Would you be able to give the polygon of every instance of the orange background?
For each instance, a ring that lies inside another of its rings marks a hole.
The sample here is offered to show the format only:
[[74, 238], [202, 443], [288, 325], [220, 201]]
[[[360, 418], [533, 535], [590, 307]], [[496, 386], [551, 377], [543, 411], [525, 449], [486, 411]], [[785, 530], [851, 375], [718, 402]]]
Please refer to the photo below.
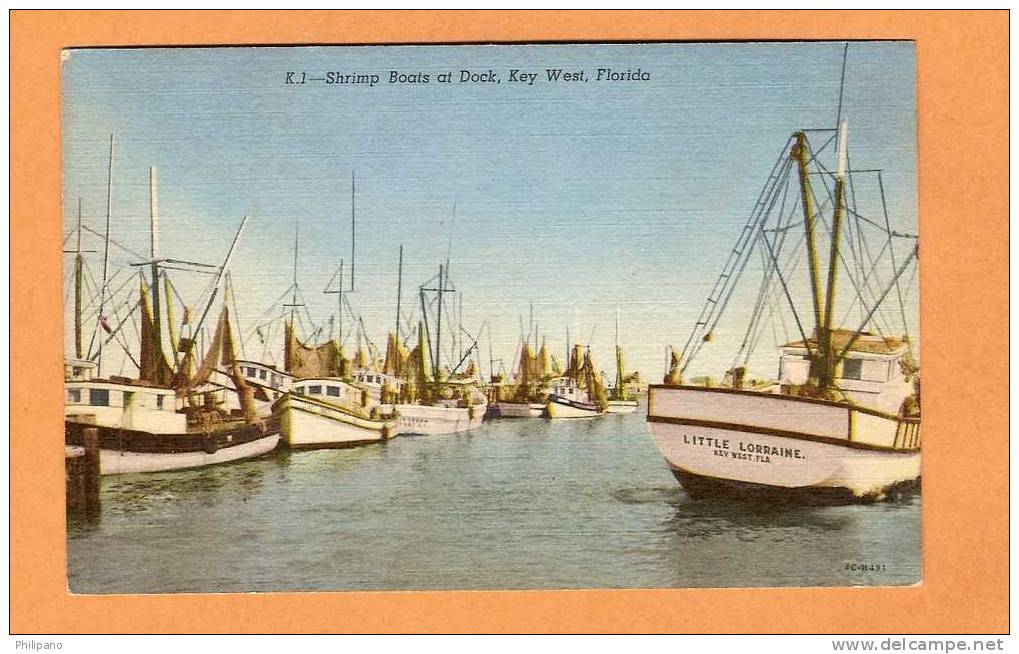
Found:
[[[1004, 632], [1008, 630], [1008, 12], [754, 11], [704, 12], [72, 12], [14, 11], [11, 16], [11, 268], [10, 619], [13, 633], [136, 632], [838, 632]], [[129, 596], [70, 596], [66, 589], [62, 432], [61, 207], [59, 51], [62, 47], [100, 45], [348, 43], [597, 40], [704, 40], [708, 39], [913, 39], [917, 41], [921, 266], [921, 315], [924, 362], [924, 583], [908, 588], [344, 593]]]

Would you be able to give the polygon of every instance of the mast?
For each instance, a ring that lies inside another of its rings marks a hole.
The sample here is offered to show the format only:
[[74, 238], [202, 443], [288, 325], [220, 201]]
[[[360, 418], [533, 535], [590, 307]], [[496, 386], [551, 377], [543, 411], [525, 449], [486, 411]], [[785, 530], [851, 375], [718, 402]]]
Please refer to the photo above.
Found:
[[339, 259], [339, 283], [336, 287], [335, 293], [338, 298], [339, 305], [336, 309], [336, 337], [339, 342], [339, 346], [343, 347], [343, 260]]
[[494, 361], [492, 340], [491, 329], [491, 322], [489, 322], [487, 326], [488, 336], [489, 364], [489, 377], [490, 381], [494, 381]]
[[83, 276], [83, 260], [81, 252], [81, 214], [82, 200], [79, 195], [77, 206], [77, 237], [75, 253], [75, 273], [74, 328], [75, 356], [79, 360], [83, 358], [81, 320]]
[[617, 304], [615, 315], [615, 349], [617, 370], [614, 394], [618, 400], [625, 400], [623, 390], [623, 366], [622, 351], [619, 344], [619, 313]]
[[[797, 163], [800, 183], [801, 200], [806, 238], [807, 250], [815, 323], [817, 330], [821, 330], [825, 322], [822, 314], [823, 306], [815, 228], [816, 216], [808, 166], [809, 155], [805, 133], [801, 131], [795, 134], [796, 141], [791, 150], [791, 155]], [[822, 335], [818, 334], [819, 340]]]
[[[112, 183], [112, 174], [114, 150], [114, 134], [111, 132], [110, 139], [108, 169], [107, 203], [104, 244], [103, 267], [98, 316], [101, 324], [104, 318], [103, 313], [105, 305], [109, 266], [110, 225], [111, 221]], [[103, 340], [100, 336], [98, 347], [96, 376], [101, 377], [102, 365], [102, 354]]]
[[350, 290], [352, 293], [355, 289], [354, 283], [355, 257], [356, 232], [355, 227], [355, 173], [352, 168], [351, 177], [351, 243]]
[[402, 287], [402, 272], [403, 250], [403, 246], [401, 243], [399, 247], [398, 268], [398, 283], [396, 309], [396, 317], [395, 334], [397, 343], [400, 343], [400, 327], [401, 309]]
[[434, 376], [437, 383], [439, 380], [439, 368], [441, 353], [441, 335], [442, 313], [444, 286], [445, 281], [443, 264], [439, 265], [439, 273], [438, 302], [437, 314], [436, 337], [434, 358], [435, 362]]
[[297, 277], [298, 257], [299, 235], [299, 218], [295, 226], [294, 252], [293, 261], [292, 301], [290, 307], [290, 318], [291, 330], [295, 329], [294, 321], [295, 311], [297, 304], [297, 298], [298, 286]]
[[[212, 292], [200, 318], [196, 324], [193, 333], [196, 335], [203, 335], [201, 331], [204, 321], [219, 291], [219, 286], [225, 272], [228, 267], [234, 253], [237, 244], [248, 219], [248, 215], [245, 215], [231, 243], [223, 263], [219, 268], [217, 275], [212, 286]], [[187, 342], [187, 351], [183, 353], [183, 358], [186, 363], [188, 357], [195, 344], [194, 337]]]
[[154, 348], [157, 353], [162, 353], [162, 331], [160, 294], [159, 290], [158, 233], [158, 204], [157, 175], [155, 167], [150, 166], [149, 171], [150, 228], [151, 277], [153, 321], [154, 329], [153, 335], [154, 339]]
[[833, 219], [827, 285], [825, 294], [824, 327], [818, 335], [819, 345], [824, 363], [821, 382], [822, 386], [830, 386], [834, 380], [834, 364], [831, 337], [837, 279], [839, 249], [845, 209], [845, 179], [847, 163], [847, 123], [843, 120], [839, 126], [837, 146], [838, 163], [835, 187], [835, 202]]

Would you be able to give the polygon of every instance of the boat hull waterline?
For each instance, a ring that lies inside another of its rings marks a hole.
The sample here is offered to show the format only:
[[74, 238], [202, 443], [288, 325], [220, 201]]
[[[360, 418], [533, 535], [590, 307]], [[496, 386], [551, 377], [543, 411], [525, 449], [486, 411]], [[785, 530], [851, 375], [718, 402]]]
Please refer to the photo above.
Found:
[[598, 405], [571, 400], [567, 398], [556, 395], [551, 395], [548, 400], [546, 406], [546, 414], [549, 419], [563, 419], [594, 418], [605, 414]]
[[180, 434], [157, 434], [71, 421], [65, 422], [70, 437], [67, 441], [79, 444], [83, 428], [94, 427], [98, 430], [100, 450], [100, 475], [108, 475], [159, 472], [197, 468], [259, 457], [276, 449], [280, 440], [279, 424], [273, 420], [265, 420], [258, 423], [210, 432], [193, 431]]
[[[920, 483], [921, 463], [918, 422], [850, 407], [787, 396], [741, 393], [719, 389], [653, 388], [647, 426], [673, 474], [693, 497], [738, 497], [821, 504], [877, 501], [890, 498], [896, 490]], [[730, 416], [721, 421], [717, 414], [727, 409]]]
[[455, 434], [480, 427], [483, 421], [487, 407], [482, 404], [471, 407], [454, 407], [411, 404], [399, 404], [394, 406], [398, 416], [397, 427], [401, 435], [412, 435], [421, 436]]

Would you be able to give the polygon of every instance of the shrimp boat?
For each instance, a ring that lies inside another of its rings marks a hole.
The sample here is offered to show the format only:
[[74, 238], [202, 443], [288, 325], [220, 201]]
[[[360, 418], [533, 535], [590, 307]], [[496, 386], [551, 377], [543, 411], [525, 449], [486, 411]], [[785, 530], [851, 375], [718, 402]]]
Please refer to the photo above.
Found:
[[[847, 208], [846, 188], [848, 176], [878, 171], [847, 171], [846, 123], [842, 120], [823, 146], [813, 149], [804, 131], [794, 133], [784, 147], [741, 237], [681, 354], [674, 353], [664, 384], [650, 386], [647, 420], [652, 437], [678, 481], [692, 497], [730, 497], [782, 503], [832, 504], [868, 502], [894, 498], [901, 489], [918, 486], [921, 470], [921, 439], [919, 401], [919, 369], [913, 358], [911, 340], [865, 330], [875, 324], [877, 307], [890, 295], [898, 295], [902, 309], [902, 274], [918, 258], [914, 235], [894, 233], [885, 214], [884, 225], [863, 219], [854, 204]], [[745, 346], [759, 335], [768, 296], [788, 304], [801, 334], [779, 348], [779, 380], [775, 385], [747, 382], [745, 364], [729, 370], [729, 387], [682, 385], [682, 372], [702, 345], [713, 340], [712, 332], [751, 250], [768, 261]], [[888, 248], [892, 275], [869, 293], [874, 300], [869, 308], [863, 303], [870, 276], [852, 280], [863, 318], [854, 330], [834, 327], [836, 288], [840, 266], [852, 270], [848, 257], [863, 257], [862, 247], [844, 256], [843, 230], [848, 232], [847, 244], [863, 238], [863, 228], [879, 231]], [[804, 231], [814, 328], [806, 335], [789, 290], [793, 280], [784, 277], [794, 266], [780, 264], [781, 252], [800, 249], [785, 240], [795, 229]], [[825, 182], [831, 221], [827, 283], [822, 285], [816, 226], [821, 218], [812, 185], [812, 176]], [[911, 253], [897, 260], [891, 248], [893, 237], [911, 238]], [[833, 139], [837, 153], [837, 171], [833, 174], [819, 162]], [[782, 205], [787, 189], [797, 200]], [[814, 162], [820, 169], [816, 175], [809, 166]]]
[[[141, 312], [139, 377], [101, 376], [102, 346], [117, 338], [124, 321], [115, 328], [108, 326], [103, 313], [106, 298], [109, 233], [109, 206], [107, 213], [106, 251], [96, 333], [97, 353], [84, 356], [81, 341], [81, 292], [80, 215], [79, 220], [79, 245], [75, 263], [75, 357], [65, 362], [65, 440], [70, 445], [82, 445], [86, 428], [97, 428], [100, 448], [100, 474], [142, 473], [199, 467], [261, 456], [277, 447], [279, 439], [279, 423], [270, 417], [258, 417], [252, 399], [252, 392], [240, 372], [233, 349], [233, 335], [227, 305], [224, 301], [212, 340], [200, 365], [194, 370], [194, 338], [178, 338], [172, 315], [171, 285], [160, 265], [170, 268], [201, 265], [157, 257], [158, 215], [155, 198], [155, 168], [150, 169], [150, 193], [152, 232], [152, 260], [144, 263], [153, 270], [150, 286], [141, 274], [138, 303]], [[239, 400], [237, 409], [227, 409], [204, 389], [219, 362], [225, 363]], [[198, 333], [216, 295], [246, 221], [244, 217], [212, 286], [214, 290], [193, 333]], [[171, 366], [163, 349], [159, 288], [161, 278], [166, 286], [166, 316], [175, 364]], [[122, 340], [118, 340], [131, 360], [136, 361]]]
[[595, 418], [605, 414], [607, 403], [606, 393], [599, 374], [595, 368], [589, 347], [585, 350], [580, 344], [574, 346], [569, 366], [564, 376], [553, 380], [551, 393], [548, 398], [546, 406], [546, 416], [551, 419]]
[[530, 344], [525, 342], [521, 347], [516, 374], [515, 383], [509, 384], [493, 384], [491, 388], [492, 400], [489, 406], [489, 413], [492, 417], [503, 418], [532, 418], [541, 417], [545, 414], [546, 402], [551, 392], [550, 381], [552, 377], [547, 346], [543, 343], [536, 353]]
[[353, 382], [350, 372], [350, 361], [343, 356], [342, 348], [335, 340], [315, 347], [310, 347], [297, 339], [293, 325], [288, 322], [286, 326], [286, 340], [285, 356], [287, 371], [295, 376], [288, 392], [280, 396], [272, 405], [273, 414], [279, 417], [284, 440], [287, 446], [294, 449], [340, 448], [387, 441], [399, 434], [396, 414], [391, 408], [383, 405], [364, 387]]
[[431, 374], [424, 325], [418, 325], [419, 344], [409, 352], [405, 351], [395, 334], [391, 332], [384, 370], [383, 385], [379, 392], [384, 400], [392, 403], [382, 405], [395, 412], [399, 431], [403, 434], [425, 436], [461, 433], [481, 426], [486, 412], [487, 400], [476, 387], [472, 366], [462, 375]]
[[[354, 362], [362, 369], [366, 364], [364, 353], [359, 346], [352, 359], [346, 358], [343, 347], [344, 307], [351, 308], [345, 297], [343, 260], [323, 292], [338, 295], [338, 311], [335, 317], [339, 329], [337, 339], [330, 334], [324, 343], [310, 345], [298, 339], [295, 309], [305, 306], [298, 282], [299, 225], [295, 232], [292, 284], [284, 295], [290, 294], [289, 318], [284, 321], [284, 370], [290, 379], [288, 391], [278, 396], [271, 405], [273, 415], [279, 419], [285, 444], [292, 449], [337, 449], [387, 441], [399, 434], [395, 410], [385, 405], [355, 378]], [[354, 228], [354, 181], [352, 176], [351, 187], [351, 227]], [[350, 290], [353, 291], [353, 258], [351, 258]], [[330, 287], [339, 275], [335, 288]]]
[[[438, 274], [419, 288], [422, 318], [417, 325], [417, 345], [408, 352], [400, 339], [400, 310], [402, 279], [402, 249], [401, 245], [398, 280], [396, 332], [389, 332], [383, 372], [388, 379], [378, 391], [388, 404], [382, 405], [397, 415], [398, 428], [401, 434], [424, 436], [454, 434], [477, 428], [483, 423], [487, 407], [487, 397], [477, 389], [476, 368], [473, 361], [463, 368], [465, 362], [476, 346], [476, 339], [455, 364], [442, 366], [442, 349], [444, 294], [456, 292], [448, 276], [448, 263], [439, 266]], [[434, 334], [429, 327], [429, 317], [434, 317]], [[434, 299], [428, 300], [429, 293], [434, 293]]]

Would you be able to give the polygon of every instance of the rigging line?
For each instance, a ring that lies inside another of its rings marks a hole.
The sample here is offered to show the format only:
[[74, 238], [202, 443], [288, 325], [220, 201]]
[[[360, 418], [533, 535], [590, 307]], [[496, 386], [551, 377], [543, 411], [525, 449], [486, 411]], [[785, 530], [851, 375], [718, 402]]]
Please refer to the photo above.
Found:
[[[810, 354], [810, 349], [809, 341], [804, 330], [797, 311], [786, 282], [780, 268], [776, 264], [776, 269], [785, 297], [788, 302], [799, 332], [803, 340], [805, 347]], [[773, 262], [776, 262], [776, 256], [769, 239], [765, 236], [762, 237], [768, 249], [769, 254]]]
[[[849, 308], [845, 313], [843, 317], [842, 322], [846, 320], [852, 312], [852, 310], [856, 308], [857, 304], [858, 298], [854, 298]], [[883, 256], [886, 249], [889, 249], [886, 243], [879, 252], [875, 260], [875, 267], [868, 275], [875, 272], [876, 268], [876, 262], [881, 260]], [[863, 311], [867, 310], [864, 307]]]
[[[116, 241], [111, 238], [110, 243], [115, 246], [134, 257], [138, 259], [145, 259], [150, 258], [145, 255], [140, 254]], [[100, 238], [104, 238], [104, 235], [82, 223], [82, 229]]]
[[917, 250], [915, 247], [911, 253], [905, 260], [895, 274], [893, 282], [887, 286], [879, 298], [875, 306], [870, 309], [870, 313], [861, 323], [860, 327], [854, 331], [853, 337], [849, 339], [835, 360], [836, 364], [844, 358], [864, 329], [870, 320], [871, 316], [883, 300], [894, 287], [894, 279], [898, 279], [909, 265], [917, 256]]
[[[840, 248], [838, 255], [838, 260], [848, 274], [846, 275], [853, 286], [859, 298], [862, 305], [866, 304], [860, 287], [854, 275], [853, 269], [846, 262], [845, 257]], [[824, 228], [830, 240], [832, 235], [832, 231], [824, 215], [823, 211], [819, 211], [818, 215], [818, 219]], [[873, 298], [876, 294], [869, 282], [869, 277], [863, 280], [865, 287]], [[834, 198], [830, 189], [827, 184], [822, 184], [830, 200], [834, 205]], [[856, 256], [854, 246], [850, 240], [850, 249], [854, 256]], [[813, 186], [810, 191], [815, 195], [814, 200], [817, 205], [816, 195]], [[875, 325], [880, 332], [880, 328], [875, 322]]]
[[[891, 230], [890, 223], [882, 177], [878, 172], [878, 183], [882, 205], [883, 213], [888, 234], [888, 243], [893, 269], [896, 267], [896, 261], [895, 254], [891, 239]], [[912, 351], [911, 341], [909, 338], [909, 327], [907, 323], [903, 296], [901, 287], [896, 280], [896, 288], [900, 312], [903, 325], [904, 334], [909, 344], [910, 351]]]
[[291, 284], [263, 313], [263, 317], [269, 315], [286, 297], [290, 295], [293, 288], [295, 284]]
[[[855, 207], [845, 207], [846, 213], [859, 219], [878, 230], [885, 233], [885, 227], [877, 222], [858, 212]], [[817, 166], [825, 171], [828, 177], [834, 178], [835, 174], [830, 171], [820, 160], [816, 161]], [[916, 235], [904, 233], [893, 232], [893, 236], [900, 236], [908, 238], [916, 238]], [[828, 193], [830, 200], [832, 196], [831, 190], [826, 183], [824, 185]]]
[[[778, 199], [778, 193], [772, 192], [771, 200], [766, 209], [763, 210], [763, 218], [754, 230], [756, 234], [748, 244], [748, 251], [738, 271], [730, 281], [729, 287], [724, 299], [717, 307], [708, 332], [714, 331], [722, 317], [730, 301], [750, 259], [753, 241], [760, 238], [760, 231], [771, 214]], [[788, 173], [791, 168], [791, 159], [787, 159], [787, 163], [781, 176], [787, 179]], [[692, 356], [696, 355], [700, 348], [693, 350]]]
[[[86, 267], [84, 279], [89, 291], [94, 298], [87, 304], [82, 313], [82, 319], [90, 322], [94, 319], [98, 320], [99, 312], [99, 308], [97, 302], [99, 288], [98, 284], [90, 271]], [[115, 292], [109, 294], [108, 299], [111, 302], [120, 295], [124, 288], [129, 286], [134, 280], [133, 276], [129, 276]], [[120, 270], [118, 270], [108, 279], [108, 284], [119, 274]], [[94, 329], [98, 329], [98, 321], [94, 327]], [[130, 297], [131, 291], [129, 288], [128, 293], [128, 297]], [[92, 343], [94, 343], [95, 334], [93, 334], [93, 339]]]
[[722, 270], [701, 310], [695, 323], [681, 351], [680, 358], [686, 360], [688, 352], [695, 338], [700, 336], [709, 319], [715, 296], [720, 291], [719, 287], [724, 277], [729, 275], [730, 267], [734, 265], [733, 259], [734, 255], [741, 247], [746, 245], [747, 235], [761, 218], [761, 210], [766, 197], [773, 192], [775, 187], [778, 182], [779, 172], [788, 162], [787, 152], [794, 137], [790, 136], [784, 144], [756, 199], [747, 221], [743, 227], [734, 249], [730, 253], [723, 266]]
[[[231, 272], [227, 271], [226, 275], [228, 288], [230, 289], [230, 297], [232, 301], [234, 312], [233, 326], [239, 335], [243, 334], [243, 331], [241, 323], [241, 316], [237, 306]], [[240, 342], [242, 357], [246, 359], [245, 345], [243, 337], [240, 337]]]
[[701, 325], [703, 334], [710, 334], [716, 327], [729, 303], [752, 254], [752, 243], [758, 239], [779, 195], [777, 190], [783, 183], [788, 185], [788, 175], [791, 168], [791, 160], [787, 158], [777, 173], [772, 175], [770, 191], [760, 199], [755, 209], [757, 215], [747, 223], [736, 247], [731, 252], [722, 273], [717, 280], [698, 321], [680, 356], [684, 362], [680, 370], [684, 372], [689, 364], [704, 346], [704, 338], [693, 342], [693, 348], [689, 347], [694, 335], [700, 335], [696, 328]]
[[[135, 365], [139, 367], [140, 371], [140, 366], [131, 353], [129, 346], [123, 334], [121, 334], [116, 338], [117, 342]], [[120, 322], [120, 317], [118, 307], [113, 307], [113, 316]], [[116, 332], [112, 335], [117, 336], [120, 332]], [[134, 325], [134, 320], [130, 322]], [[139, 343], [140, 341], [140, 333], [139, 335]]]
[[[116, 338], [116, 333], [119, 332], [128, 321], [127, 319], [132, 317], [140, 305], [142, 303], [140, 297], [127, 315], [126, 315], [124, 320], [120, 321], [118, 325], [113, 330], [104, 343], [106, 346]], [[89, 360], [95, 360], [97, 353], [96, 353], [86, 358]], [[134, 325], [134, 321], [130, 322]], [[137, 326], [135, 324], [136, 329], [137, 331]]]
[[841, 118], [843, 102], [846, 73], [849, 43], [847, 41], [844, 48], [842, 66], [839, 93], [838, 106], [835, 125], [837, 130], [841, 122]]
[[[751, 314], [751, 318], [748, 322], [746, 330], [739, 348], [734, 355], [730, 368], [734, 368], [745, 351], [756, 326], [761, 316], [762, 308], [762, 304], [767, 293], [767, 289], [770, 269], [769, 263], [765, 258], [762, 262], [762, 269], [764, 271]], [[764, 257], [763, 248], [757, 247], [758, 253]]]
[[[807, 237], [803, 233], [793, 250], [792, 254], [789, 258], [789, 267], [784, 274], [788, 278], [794, 273], [799, 264], [799, 254], [805, 243]], [[758, 334], [751, 341], [750, 349], [747, 354], [747, 361], [756, 349], [760, 336], [761, 328], [759, 325], [757, 329]], [[769, 292], [768, 296], [769, 304], [772, 308], [769, 314], [769, 319], [774, 313], [774, 302], [773, 298], [774, 294]], [[783, 325], [784, 332], [788, 335], [788, 330], [785, 326], [784, 319], [780, 310], [779, 315]], [[781, 249], [776, 250], [776, 260], [780, 254]], [[774, 272], [771, 279], [771, 285], [774, 281]], [[780, 271], [780, 263], [775, 270]], [[762, 255], [765, 254], [762, 248]]]

